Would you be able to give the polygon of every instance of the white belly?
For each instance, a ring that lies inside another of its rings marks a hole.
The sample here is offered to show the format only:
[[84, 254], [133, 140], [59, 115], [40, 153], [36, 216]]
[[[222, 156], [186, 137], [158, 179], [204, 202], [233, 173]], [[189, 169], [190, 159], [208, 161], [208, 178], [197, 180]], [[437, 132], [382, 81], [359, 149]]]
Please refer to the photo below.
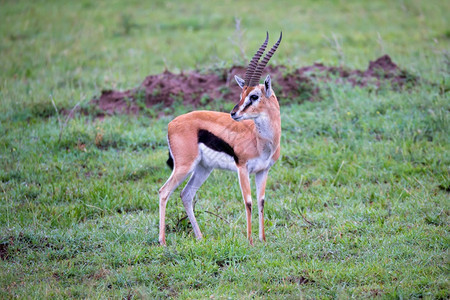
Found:
[[[206, 146], [202, 143], [199, 143], [199, 163], [208, 168], [221, 169], [233, 171], [238, 171], [236, 164], [233, 157], [223, 152], [216, 151]], [[247, 169], [250, 174], [259, 172], [267, 169], [271, 167], [274, 163], [271, 156], [265, 155], [265, 157], [261, 157], [249, 160], [247, 163]]]
[[201, 143], [199, 143], [199, 149], [200, 163], [204, 166], [208, 168], [215, 168], [229, 170], [234, 171], [238, 171], [233, 157], [223, 152], [215, 151]]

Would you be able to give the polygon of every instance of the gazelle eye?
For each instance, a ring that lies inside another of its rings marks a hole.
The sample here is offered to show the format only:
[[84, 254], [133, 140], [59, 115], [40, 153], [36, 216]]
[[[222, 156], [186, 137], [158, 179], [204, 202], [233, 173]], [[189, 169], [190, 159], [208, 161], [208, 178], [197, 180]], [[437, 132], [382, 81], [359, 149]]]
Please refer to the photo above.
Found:
[[251, 101], [256, 101], [258, 98], [258, 96], [256, 95], [251, 95], [250, 98]]

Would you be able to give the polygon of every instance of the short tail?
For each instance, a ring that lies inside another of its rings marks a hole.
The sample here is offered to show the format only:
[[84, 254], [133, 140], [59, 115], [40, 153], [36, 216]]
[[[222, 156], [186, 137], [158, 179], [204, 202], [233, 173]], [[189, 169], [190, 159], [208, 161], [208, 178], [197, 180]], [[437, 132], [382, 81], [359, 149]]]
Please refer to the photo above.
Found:
[[168, 160], [166, 162], [169, 167], [173, 170], [174, 166], [174, 163], [173, 158], [170, 152], [170, 151], [168, 152], [169, 156]]

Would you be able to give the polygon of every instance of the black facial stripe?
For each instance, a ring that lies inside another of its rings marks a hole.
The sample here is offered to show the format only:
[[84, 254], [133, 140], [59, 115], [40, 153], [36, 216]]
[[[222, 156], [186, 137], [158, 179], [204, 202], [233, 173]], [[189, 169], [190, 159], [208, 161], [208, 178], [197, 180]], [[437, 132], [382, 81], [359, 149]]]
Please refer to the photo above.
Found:
[[246, 111], [252, 104], [252, 103], [250, 100], [247, 105], [243, 108], [242, 112]]
[[215, 151], [222, 152], [231, 156], [237, 164], [238, 162], [238, 158], [235, 153], [233, 148], [226, 142], [220, 138], [210, 132], [206, 130], [200, 129], [198, 133], [198, 142], [203, 144], [209, 148]]

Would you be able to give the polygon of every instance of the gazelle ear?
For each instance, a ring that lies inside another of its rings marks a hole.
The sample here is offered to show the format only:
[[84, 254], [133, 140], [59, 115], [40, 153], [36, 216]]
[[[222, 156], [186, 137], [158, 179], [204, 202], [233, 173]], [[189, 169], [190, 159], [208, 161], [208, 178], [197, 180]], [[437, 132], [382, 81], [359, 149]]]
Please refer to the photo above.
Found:
[[239, 86], [243, 89], [244, 85], [245, 85], [245, 81], [241, 78], [238, 76], [236, 75], [234, 76], [235, 80]]
[[265, 90], [265, 94], [266, 98], [269, 98], [271, 95], [272, 94], [271, 79], [270, 75], [266, 75], [268, 76], [266, 77], [264, 82]]

